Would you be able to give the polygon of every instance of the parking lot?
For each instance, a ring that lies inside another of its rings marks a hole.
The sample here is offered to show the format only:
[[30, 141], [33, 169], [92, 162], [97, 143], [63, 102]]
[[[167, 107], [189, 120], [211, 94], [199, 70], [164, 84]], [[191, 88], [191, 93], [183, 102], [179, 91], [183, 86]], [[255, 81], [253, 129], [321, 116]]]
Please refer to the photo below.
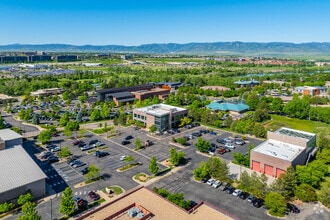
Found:
[[[187, 158], [190, 158], [190, 162], [184, 168], [149, 185], [150, 190], [154, 187], [163, 187], [173, 193], [183, 193], [186, 199], [190, 200], [196, 203], [205, 201], [236, 216], [241, 219], [274, 219], [267, 215], [265, 208], [256, 208], [246, 201], [203, 183], [196, 182], [193, 177], [193, 171], [201, 161], [207, 161], [209, 155], [197, 154], [197, 149], [195, 145], [197, 138], [188, 141], [189, 145], [185, 147], [177, 147], [170, 144], [172, 138], [182, 137], [205, 128], [200, 126], [189, 129], [185, 128], [180, 129], [180, 133], [158, 135], [154, 136], [149, 134], [146, 130], [137, 130], [132, 127], [121, 128], [121, 135], [110, 138], [105, 138], [104, 135], [96, 135], [89, 133], [81, 140], [87, 143], [92, 140], [98, 140], [104, 143], [102, 151], [106, 151], [110, 154], [101, 158], [95, 157], [93, 153], [88, 153], [88, 151], [83, 151], [77, 146], [71, 144], [77, 139], [66, 139], [62, 136], [52, 137], [52, 143], [61, 147], [68, 146], [71, 152], [87, 165], [75, 169], [64, 161], [58, 162], [51, 164], [37, 159], [40, 166], [48, 176], [47, 181], [56, 194], [54, 201], [58, 199], [66, 186], [70, 186], [73, 190], [75, 195], [88, 200], [88, 192], [98, 190], [110, 185], [120, 185], [124, 190], [128, 190], [138, 185], [132, 178], [136, 174], [142, 172], [149, 174], [149, 167], [150, 159], [153, 155], [157, 158], [160, 170], [167, 168], [159, 163], [169, 158], [169, 151], [171, 147], [175, 147], [179, 151], [184, 151]], [[79, 188], [74, 188], [77, 184], [82, 182], [87, 179], [80, 172], [81, 169], [94, 163], [100, 170], [100, 174], [108, 174], [110, 178]], [[231, 160], [233, 152], [246, 153], [250, 144], [257, 145], [263, 141], [257, 139], [249, 138], [245, 144], [237, 146], [230, 152], [218, 156], [227, 160]], [[232, 133], [221, 131], [217, 131], [216, 135], [208, 134], [202, 134], [202, 138], [218, 145], [220, 145], [216, 140], [230, 137], [234, 140]], [[124, 155], [128, 155], [133, 156], [134, 160], [142, 164], [124, 172], [117, 172], [117, 169], [128, 163], [119, 159]], [[147, 140], [154, 142], [151, 146], [134, 152], [135, 142], [138, 137], [143, 144]], [[122, 141], [129, 135], [133, 137], [128, 145], [122, 145]], [[54, 204], [55, 207], [59, 204]]]

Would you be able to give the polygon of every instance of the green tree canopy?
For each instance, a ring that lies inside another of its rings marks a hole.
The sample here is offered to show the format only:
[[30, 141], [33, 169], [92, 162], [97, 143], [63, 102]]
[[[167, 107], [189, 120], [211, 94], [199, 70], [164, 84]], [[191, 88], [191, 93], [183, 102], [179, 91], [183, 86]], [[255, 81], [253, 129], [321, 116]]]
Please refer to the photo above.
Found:
[[153, 156], [151, 158], [149, 167], [150, 173], [155, 174], [153, 175], [157, 174], [159, 168], [157, 162], [156, 158]]
[[206, 153], [209, 151], [211, 146], [209, 141], [202, 139], [204, 138], [198, 137], [198, 139], [195, 145], [197, 146], [198, 151]]
[[38, 141], [39, 141], [44, 144], [49, 142], [51, 138], [51, 131], [49, 130], [44, 130], [43, 132], [42, 130], [38, 136]]
[[70, 187], [66, 187], [62, 194], [60, 202], [60, 207], [59, 209], [60, 213], [61, 213], [68, 216], [72, 214], [74, 212], [75, 208], [75, 204], [73, 199], [74, 195], [72, 189]]
[[265, 197], [265, 205], [269, 208], [269, 212], [271, 215], [278, 216], [284, 216], [284, 212], [286, 208], [286, 202], [284, 197], [280, 194], [276, 192], [269, 192]]
[[91, 179], [95, 178], [100, 175], [100, 171], [99, 168], [97, 168], [95, 164], [91, 164], [88, 168], [88, 172], [85, 176], [89, 179]]

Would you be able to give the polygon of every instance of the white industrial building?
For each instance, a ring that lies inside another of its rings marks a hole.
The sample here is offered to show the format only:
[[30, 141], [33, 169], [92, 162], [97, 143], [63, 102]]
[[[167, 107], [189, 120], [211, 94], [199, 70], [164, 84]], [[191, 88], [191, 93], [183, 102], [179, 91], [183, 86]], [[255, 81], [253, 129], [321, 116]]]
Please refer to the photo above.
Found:
[[25, 194], [29, 190], [30, 190], [34, 198], [39, 198], [45, 195], [46, 191], [46, 181], [45, 183], [47, 177], [44, 173], [25, 150], [22, 146], [23, 140], [22, 136], [13, 131], [9, 129], [2, 129], [0, 132], [0, 197], [0, 203], [17, 199], [21, 194]]

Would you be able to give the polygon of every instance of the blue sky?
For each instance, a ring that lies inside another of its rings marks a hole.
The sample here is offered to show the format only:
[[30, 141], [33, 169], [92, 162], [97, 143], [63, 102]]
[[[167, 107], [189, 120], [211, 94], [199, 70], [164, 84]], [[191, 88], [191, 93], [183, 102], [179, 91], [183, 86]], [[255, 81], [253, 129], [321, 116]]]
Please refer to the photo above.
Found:
[[232, 41], [255, 42], [330, 42], [330, 0], [324, 0], [193, 0], [142, 0], [138, 1], [128, 0], [88, 0], [0, 0], [0, 45], [17, 43], [30, 44], [60, 43], [78, 45], [90, 44], [95, 45], [137, 45], [155, 43], [221, 42]]

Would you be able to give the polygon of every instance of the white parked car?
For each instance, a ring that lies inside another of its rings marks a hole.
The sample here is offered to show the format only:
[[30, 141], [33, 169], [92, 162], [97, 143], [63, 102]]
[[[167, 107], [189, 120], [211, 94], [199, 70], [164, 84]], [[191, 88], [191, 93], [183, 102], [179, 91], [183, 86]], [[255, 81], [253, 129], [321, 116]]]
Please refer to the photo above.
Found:
[[129, 156], [126, 155], [124, 155], [120, 157], [121, 162], [122, 161], [124, 160]]
[[237, 189], [235, 190], [233, 190], [235, 191], [231, 194], [237, 197], [238, 196], [239, 196], [242, 191], [243, 190]]
[[208, 186], [209, 184], [211, 187], [216, 180], [211, 178], [207, 181]]
[[227, 143], [226, 142], [225, 147], [235, 149], [236, 147], [231, 143]]
[[213, 188], [217, 188], [221, 185], [221, 181], [217, 180], [218, 181], [215, 181], [212, 185]]

